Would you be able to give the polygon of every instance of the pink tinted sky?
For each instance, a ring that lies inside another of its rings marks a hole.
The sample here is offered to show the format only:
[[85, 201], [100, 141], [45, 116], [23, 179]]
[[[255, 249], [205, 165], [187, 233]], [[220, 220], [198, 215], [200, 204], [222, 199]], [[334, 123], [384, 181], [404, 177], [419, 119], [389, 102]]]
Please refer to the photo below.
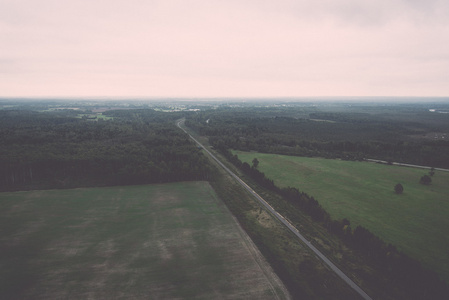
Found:
[[77, 97], [82, 96], [127, 97], [216, 97], [337, 96], [449, 96], [449, 1], [445, 0], [226, 0], [88, 0], [0, 0], [0, 97]]

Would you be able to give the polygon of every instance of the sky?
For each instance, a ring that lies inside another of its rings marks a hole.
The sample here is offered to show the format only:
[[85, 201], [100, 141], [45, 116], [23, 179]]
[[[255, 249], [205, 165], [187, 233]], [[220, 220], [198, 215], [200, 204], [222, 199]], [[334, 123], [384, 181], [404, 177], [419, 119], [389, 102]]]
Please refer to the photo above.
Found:
[[449, 96], [449, 1], [443, 0], [176, 0], [0, 0], [0, 97], [311, 97], [334, 96]]

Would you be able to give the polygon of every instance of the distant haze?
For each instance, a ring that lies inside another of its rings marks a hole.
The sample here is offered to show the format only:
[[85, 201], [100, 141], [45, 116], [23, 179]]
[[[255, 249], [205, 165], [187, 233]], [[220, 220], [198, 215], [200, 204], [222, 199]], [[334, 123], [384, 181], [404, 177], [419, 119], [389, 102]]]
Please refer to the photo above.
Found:
[[294, 97], [317, 96], [449, 96], [449, 1], [441, 0], [197, 0], [0, 0], [0, 97], [219, 97]]

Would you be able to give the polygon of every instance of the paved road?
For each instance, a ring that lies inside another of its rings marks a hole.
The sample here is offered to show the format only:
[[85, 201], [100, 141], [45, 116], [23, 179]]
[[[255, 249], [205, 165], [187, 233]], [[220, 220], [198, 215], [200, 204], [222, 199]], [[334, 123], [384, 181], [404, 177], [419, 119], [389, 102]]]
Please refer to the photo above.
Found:
[[364, 299], [372, 299], [358, 286], [348, 277], [336, 266], [316, 248], [290, 223], [272, 207], [249, 186], [228, 168], [198, 141], [185, 130], [180, 125], [185, 121], [182, 119], [177, 121], [177, 126], [183, 130], [193, 140], [207, 153], [223, 168], [245, 188], [249, 192], [268, 210], [291, 231], [323, 261], [327, 265], [342, 279], [352, 288]]

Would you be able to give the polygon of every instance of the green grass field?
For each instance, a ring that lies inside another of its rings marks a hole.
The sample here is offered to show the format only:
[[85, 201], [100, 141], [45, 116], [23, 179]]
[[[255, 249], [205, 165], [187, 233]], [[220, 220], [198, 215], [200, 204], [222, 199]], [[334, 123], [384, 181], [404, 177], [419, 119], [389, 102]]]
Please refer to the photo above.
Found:
[[[427, 170], [370, 163], [313, 158], [297, 157], [249, 152], [233, 151], [241, 160], [250, 163], [256, 157], [260, 163], [258, 169], [268, 177], [274, 180], [276, 185], [282, 187], [291, 186], [307, 193], [315, 198], [331, 215], [335, 219], [348, 218], [353, 228], [361, 224], [380, 237], [439, 273], [449, 283], [449, 172], [436, 171], [431, 186], [419, 184], [420, 177], [428, 173]], [[400, 195], [394, 194], [394, 186], [398, 182], [404, 186], [404, 193]]]
[[254, 249], [224, 205], [207, 182], [190, 182], [169, 184], [121, 187], [91, 188], [0, 193], [0, 299], [199, 299], [272, 299], [278, 296], [285, 299], [282, 289], [269, 269], [255, 254]]

